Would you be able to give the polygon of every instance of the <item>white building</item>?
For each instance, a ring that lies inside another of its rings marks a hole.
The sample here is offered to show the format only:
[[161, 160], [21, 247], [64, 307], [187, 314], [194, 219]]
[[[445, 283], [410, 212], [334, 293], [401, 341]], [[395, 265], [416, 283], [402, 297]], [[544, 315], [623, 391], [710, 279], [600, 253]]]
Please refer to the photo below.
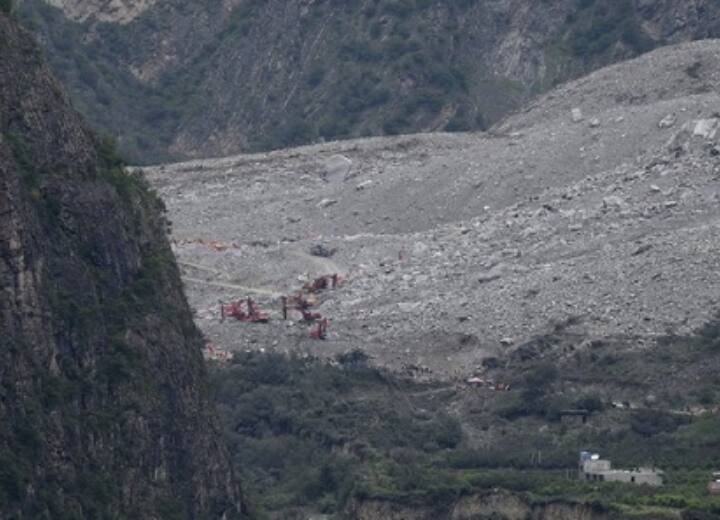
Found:
[[663, 471], [650, 468], [641, 468], [633, 470], [628, 470], [612, 469], [611, 461], [600, 459], [599, 455], [586, 452], [582, 452], [580, 462], [580, 475], [581, 479], [588, 481], [600, 482], [605, 481], [609, 482], [613, 481], [618, 482], [632, 483], [640, 485], [661, 486], [663, 483]]

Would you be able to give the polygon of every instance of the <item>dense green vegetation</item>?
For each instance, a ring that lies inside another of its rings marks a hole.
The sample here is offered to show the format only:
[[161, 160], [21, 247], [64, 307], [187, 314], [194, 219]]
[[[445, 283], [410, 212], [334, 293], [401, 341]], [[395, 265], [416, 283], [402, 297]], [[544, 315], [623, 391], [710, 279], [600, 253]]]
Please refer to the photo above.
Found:
[[[128, 331], [138, 329], [150, 315], [157, 326], [178, 323], [186, 337], [200, 339], [192, 324], [176, 314], [182, 309], [167, 304], [165, 297], [173, 276], [174, 262], [171, 252], [162, 241], [153, 243], [142, 251], [140, 269], [129, 275], [125, 287], [116, 288], [116, 272], [107, 269], [104, 244], [90, 237], [68, 236], [61, 214], [66, 203], [57, 198], [57, 191], [45, 189], [53, 182], [80, 183], [77, 172], [59, 170], [45, 171], [39, 168], [30, 143], [20, 134], [4, 134], [10, 143], [15, 163], [37, 212], [43, 231], [63, 255], [74, 252], [70, 260], [50, 256], [50, 270], [56, 269], [64, 275], [49, 278], [44, 288], [53, 329], [68, 345], [72, 341], [73, 352], [59, 352], [56, 357], [56, 374], [39, 369], [29, 388], [21, 388], [13, 380], [4, 380], [0, 386], [0, 397], [13, 409], [0, 429], [0, 503], [6, 506], [26, 502], [33, 504], [30, 510], [33, 518], [55, 518], [65, 520], [88, 518], [110, 518], [121, 493], [110, 469], [88, 466], [68, 479], [65, 468], [57, 468], [32, 498], [28, 498], [28, 483], [34, 480], [33, 471], [44, 462], [47, 447], [58, 443], [60, 433], [70, 438], [95, 434], [100, 438], [117, 428], [114, 449], [130, 459], [137, 445], [123, 433], [125, 424], [133, 422], [138, 414], [147, 413], [149, 395], [162, 395], [156, 378], [150, 372], [149, 351], [128, 340]], [[147, 213], [163, 209], [162, 202], [157, 198], [139, 172], [127, 172], [111, 139], [98, 139], [96, 180], [107, 182], [115, 189], [129, 218], [127, 232], [134, 236], [148, 231], [141, 226], [163, 226], [162, 219], [148, 223]], [[0, 341], [0, 358], [15, 359], [32, 350], [21, 338], [3, 335]], [[167, 512], [175, 499], [168, 496], [157, 509]], [[95, 359], [94, 366], [81, 366], [76, 357]], [[72, 462], [83, 467], [85, 454]]]
[[588, 63], [607, 53], [615, 44], [622, 44], [628, 47], [635, 53], [645, 52], [653, 47], [653, 41], [644, 33], [634, 9], [632, 0], [578, 0], [578, 9], [567, 19], [568, 31], [568, 43], [574, 55]]
[[[558, 369], [547, 363], [529, 363], [515, 383], [514, 392], [481, 394], [444, 385], [407, 381], [367, 366], [364, 356], [358, 352], [343, 356], [334, 363], [269, 354], [238, 354], [229, 367], [216, 366], [212, 373], [217, 402], [236, 467], [250, 495], [261, 509], [272, 511], [306, 507], [330, 514], [342, 511], [350, 498], [379, 498], [446, 503], [466, 494], [497, 486], [524, 493], [533, 503], [559, 499], [597, 504], [601, 507], [661, 516], [677, 509], [704, 511], [709, 514], [720, 514], [720, 498], [710, 498], [705, 490], [711, 471], [720, 467], [720, 414], [711, 411], [694, 415], [671, 409], [668, 402], [653, 407], [611, 408], [605, 393], [597, 393], [597, 380], [589, 376], [588, 390], [568, 395], [561, 390], [565, 380], [577, 377], [572, 368]], [[666, 471], [666, 485], [657, 489], [608, 483], [586, 483], [576, 480], [578, 452], [587, 449], [600, 452], [624, 468], [652, 464]], [[720, 327], [714, 322], [692, 337], [672, 337], [660, 342], [653, 352], [658, 364], [666, 363], [679, 373], [703, 359], [712, 366], [720, 359]], [[647, 362], [647, 352], [642, 360], [633, 353], [618, 361], [626, 378], [654, 372], [658, 365]], [[686, 396], [680, 405], [717, 404], [720, 382], [709, 380], [707, 389]], [[568, 426], [556, 412], [567, 407], [581, 407], [593, 413], [588, 426]], [[595, 370], [607, 370], [607, 358], [597, 355]], [[612, 373], [606, 382], [607, 391], [617, 386]], [[477, 434], [488, 439], [478, 445]]]
[[17, 11], [22, 24], [32, 31], [46, 35], [46, 57], [53, 70], [57, 74], [71, 96], [75, 105], [94, 127], [117, 138], [123, 155], [132, 163], [156, 162], [170, 158], [167, 148], [170, 144], [181, 117], [180, 105], [189, 106], [187, 92], [177, 92], [184, 85], [178, 84], [172, 89], [145, 84], [132, 75], [123, 61], [127, 59], [130, 34], [115, 24], [104, 23], [97, 26], [98, 37], [86, 40], [83, 26], [67, 21], [59, 10], [43, 2], [24, 2]]
[[320, 504], [320, 509], [330, 512], [336, 511], [349, 497], [368, 461], [384, 460], [391, 452], [399, 457], [426, 458], [457, 446], [462, 437], [459, 422], [440, 410], [420, 410], [413, 405], [413, 392], [434, 392], [438, 388], [393, 380], [381, 372], [367, 367], [361, 355], [341, 357], [339, 366], [331, 366], [319, 361], [273, 355], [243, 354], [237, 356], [229, 368], [215, 370], [213, 376], [219, 410], [236, 463], [236, 468], [249, 493], [254, 494], [263, 508], [276, 509], [309, 504]]
[[0, 12], [2, 12], [8, 14], [12, 12], [13, 6], [13, 0], [0, 0]]
[[[157, 162], [180, 156], [171, 150], [179, 133], [190, 132], [207, 139], [214, 131], [245, 133], [245, 149], [255, 151], [279, 148], [317, 141], [371, 135], [407, 133], [424, 129], [455, 131], [483, 129], [533, 93], [618, 58], [643, 52], [658, 44], [645, 35], [633, 0], [577, 0], [577, 5], [546, 49], [547, 77], [535, 85], [525, 85], [492, 75], [490, 65], [475, 54], [474, 40], [485, 36], [474, 26], [492, 13], [477, 0], [353, 0], [339, 8], [335, 2], [316, 2], [281, 32], [264, 29], [278, 6], [265, 0], [242, 0], [226, 15], [220, 1], [213, 0], [201, 8], [181, 1], [151, 9], [130, 24], [95, 23], [83, 25], [66, 20], [59, 10], [40, 0], [27, 0], [17, 8], [24, 24], [43, 36], [51, 64], [69, 90], [77, 107], [96, 127], [117, 137], [123, 153], [133, 163]], [[183, 49], [182, 66], [159, 67], [148, 49], [158, 43], [157, 37], [172, 34], [168, 24], [183, 26], [206, 16], [218, 25], [213, 32], [197, 35], [197, 44]], [[254, 79], [224, 70], [227, 62], [250, 69], [262, 65], [240, 56], [239, 49], [272, 54], [272, 60], [300, 73], [289, 78], [280, 73], [260, 89], [249, 87], [272, 72], [256, 70]], [[267, 37], [279, 40], [269, 51]]]
[[[284, 35], [300, 41], [327, 29], [332, 46], [312, 55], [304, 66], [301, 87], [288, 105], [270, 115], [254, 114], [255, 106], [281, 104], [284, 85], [268, 85], [259, 98], [246, 99], [245, 116], [255, 131], [248, 134], [250, 150], [273, 149], [327, 139], [366, 135], [406, 133], [430, 126], [451, 131], [483, 128], [503, 110], [492, 97], [475, 99], [470, 90], [474, 63], [465, 63], [463, 56], [452, 51], [461, 41], [459, 20], [478, 3], [473, 0], [381, 0], [348, 2], [340, 12], [333, 3], [314, 3], [311, 14], [300, 19], [296, 34]], [[164, 14], [154, 11], [129, 26], [99, 22], [92, 27], [96, 37], [86, 38], [86, 26], [66, 20], [60, 11], [40, 1], [23, 2], [19, 14], [25, 26], [44, 36], [51, 65], [67, 87], [77, 107], [98, 128], [117, 137], [123, 155], [133, 163], [158, 162], [172, 157], [168, 150], [182, 125], [204, 125], [213, 101], [207, 96], [220, 95], [204, 84], [236, 50], [249, 47], [260, 36], [259, 27], [270, 14], [263, 0], [246, 0], [236, 6], [213, 40], [196, 46], [180, 68], [171, 68], [152, 82], [141, 82], [128, 67], [135, 58], [144, 59], [141, 42], [154, 32], [165, 30]], [[481, 88], [494, 92], [504, 88], [488, 77]], [[207, 11], [219, 10], [219, 2], [212, 2]], [[445, 21], [438, 26], [436, 10]], [[180, 17], [186, 11], [177, 5]]]
[[[443, 108], [455, 105], [453, 118], [443, 125], [450, 131], [484, 128], [485, 117], [475, 106], [471, 106], [468, 96], [469, 78], [465, 68], [447, 53], [457, 26], [438, 28], [435, 21], [429, 14], [429, 9], [441, 7], [450, 11], [452, 17], [459, 16], [475, 2], [409, 1], [384, 1], [371, 3], [355, 2], [349, 6], [348, 20], [335, 20], [334, 31], [339, 42], [337, 55], [319, 56], [309, 68], [305, 80], [309, 89], [330, 94], [318, 120], [308, 120], [304, 107], [306, 100], [298, 99], [296, 106], [289, 111], [281, 125], [254, 139], [251, 145], [254, 149], [278, 148], [305, 143], [321, 138], [328, 140], [360, 135], [409, 133], [437, 118]], [[306, 30], [312, 32], [312, 24], [330, 15], [328, 6], [321, 6]]]

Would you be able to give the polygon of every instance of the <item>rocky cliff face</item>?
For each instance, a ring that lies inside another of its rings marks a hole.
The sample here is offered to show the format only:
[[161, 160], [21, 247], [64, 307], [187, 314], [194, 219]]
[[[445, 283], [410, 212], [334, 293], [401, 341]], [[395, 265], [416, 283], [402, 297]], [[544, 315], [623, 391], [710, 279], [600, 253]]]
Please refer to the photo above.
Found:
[[0, 13], [0, 397], [0, 518], [237, 518], [244, 509], [210, 410], [200, 349], [201, 338], [195, 329], [166, 237], [161, 204], [138, 177], [124, 173], [111, 147], [96, 137], [73, 110], [43, 62], [31, 38]]
[[720, 35], [720, 5], [712, 0], [646, 2], [642, 0], [528, 2], [524, 0], [356, 0], [348, 3], [328, 0], [214, 0], [196, 5], [185, 0], [94, 2], [53, 1], [61, 10], [51, 8], [41, 0], [23, 0], [18, 11], [35, 28], [55, 67], [92, 123], [120, 136], [122, 146], [138, 160], [153, 161], [167, 157], [203, 157], [356, 136], [483, 128], [547, 87], [602, 65], [630, 57], [659, 45]]

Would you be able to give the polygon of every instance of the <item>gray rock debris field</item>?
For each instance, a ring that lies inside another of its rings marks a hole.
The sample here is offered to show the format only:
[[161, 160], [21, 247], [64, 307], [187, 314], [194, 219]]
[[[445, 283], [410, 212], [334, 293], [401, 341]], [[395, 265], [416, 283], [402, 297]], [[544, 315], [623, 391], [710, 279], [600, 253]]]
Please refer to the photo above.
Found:
[[[215, 345], [228, 350], [260, 349], [329, 356], [361, 347], [380, 365], [447, 378], [465, 378], [488, 356], [502, 355], [559, 323], [572, 323], [572, 330], [589, 339], [610, 336], [634, 337], [639, 349], [658, 334], [691, 331], [717, 312], [720, 259], [720, 41], [703, 41], [659, 50], [560, 87], [484, 134], [439, 134], [367, 139], [318, 145], [271, 153], [167, 165], [147, 169], [148, 177], [166, 200], [174, 227], [175, 250], [186, 278], [186, 289], [200, 326]], [[327, 342], [309, 340], [307, 325], [280, 320], [279, 295], [298, 289], [306, 279], [334, 272], [348, 276], [345, 285], [322, 296], [318, 310], [331, 321]], [[252, 294], [274, 317], [267, 325], [218, 321], [218, 302]], [[337, 252], [327, 257], [309, 254], [317, 243]]]

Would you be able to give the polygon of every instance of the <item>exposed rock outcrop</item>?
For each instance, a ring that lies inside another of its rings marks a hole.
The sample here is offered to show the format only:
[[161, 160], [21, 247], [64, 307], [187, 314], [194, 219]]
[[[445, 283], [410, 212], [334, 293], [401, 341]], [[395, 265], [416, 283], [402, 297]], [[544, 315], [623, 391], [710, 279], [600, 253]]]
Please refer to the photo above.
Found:
[[140, 176], [126, 174], [110, 146], [90, 132], [51, 76], [30, 36], [0, 13], [0, 518], [239, 518], [245, 509], [219, 435], [208, 399], [200, 335], [194, 326], [166, 235], [161, 202], [148, 190]]

